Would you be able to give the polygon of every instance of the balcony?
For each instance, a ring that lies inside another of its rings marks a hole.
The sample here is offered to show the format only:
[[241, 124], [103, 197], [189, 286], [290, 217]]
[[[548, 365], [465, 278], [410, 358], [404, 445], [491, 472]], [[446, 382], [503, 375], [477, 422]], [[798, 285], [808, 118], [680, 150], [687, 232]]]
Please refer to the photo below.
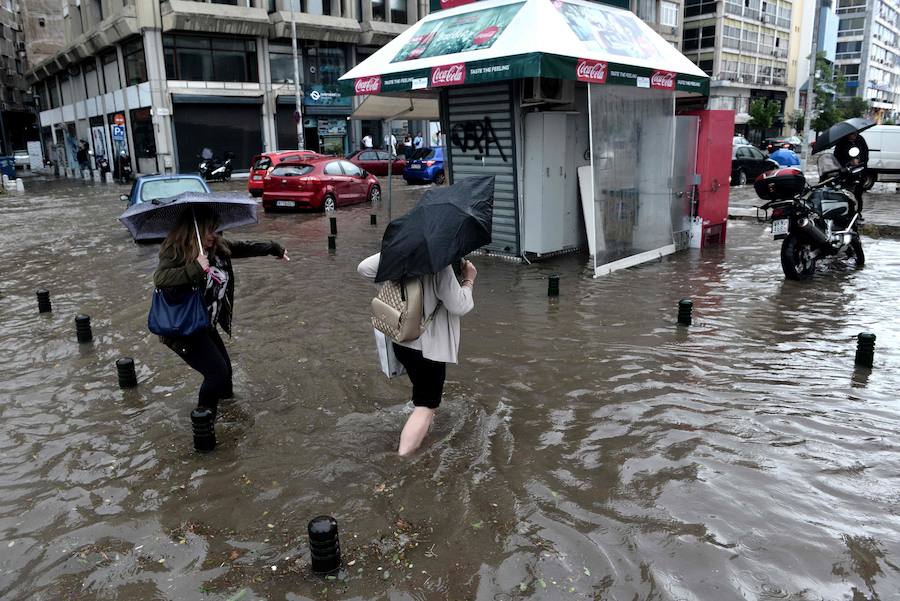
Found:
[[270, 24], [266, 9], [191, 1], [189, 0], [165, 0], [161, 3], [162, 31], [178, 30], [244, 36], [268, 36]]

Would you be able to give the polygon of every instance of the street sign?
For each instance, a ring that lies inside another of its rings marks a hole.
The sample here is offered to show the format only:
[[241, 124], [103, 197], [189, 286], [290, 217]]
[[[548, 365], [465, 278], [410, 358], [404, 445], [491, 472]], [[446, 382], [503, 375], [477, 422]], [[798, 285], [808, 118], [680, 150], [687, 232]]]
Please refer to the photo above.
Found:
[[125, 118], [123, 114], [119, 113], [114, 116], [114, 117], [113, 121], [115, 125], [120, 126], [124, 126], [125, 124]]
[[112, 125], [112, 139], [118, 141], [125, 141], [125, 129], [124, 125]]

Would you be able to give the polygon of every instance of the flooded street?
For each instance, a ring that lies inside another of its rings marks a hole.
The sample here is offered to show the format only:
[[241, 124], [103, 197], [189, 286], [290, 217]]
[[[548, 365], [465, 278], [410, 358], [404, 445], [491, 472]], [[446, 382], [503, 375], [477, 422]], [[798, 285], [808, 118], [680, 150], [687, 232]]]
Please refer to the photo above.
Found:
[[[286, 264], [270, 258], [236, 259], [235, 336], [226, 342], [235, 366], [235, 399], [221, 405], [216, 452], [204, 456], [193, 452], [189, 417], [201, 378], [146, 330], [158, 245], [135, 245], [118, 218], [124, 188], [75, 182], [28, 182], [28, 194], [0, 197], [0, 592], [2, 600], [414, 600], [821, 600], [884, 601], [900, 598], [900, 409], [897, 394], [900, 359], [900, 240], [864, 239], [868, 265], [859, 271], [837, 265], [804, 282], [784, 282], [778, 258], [779, 244], [756, 222], [730, 222], [726, 248], [686, 253], [594, 280], [584, 255], [532, 265], [476, 256], [475, 310], [462, 320], [461, 363], [449, 368], [444, 400], [422, 451], [410, 461], [396, 457], [396, 442], [410, 407], [408, 379], [386, 380], [377, 367], [368, 306], [376, 289], [356, 274], [356, 263], [378, 249], [387, 214], [372, 228], [367, 205], [339, 209], [337, 252], [327, 251], [328, 220], [321, 214], [260, 214], [260, 224], [229, 233], [229, 238], [280, 240], [293, 258]], [[322, 513], [338, 518], [345, 568], [335, 580], [309, 576], [306, 522]], [[854, 371], [855, 335], [863, 330], [877, 333], [875, 369]], [[118, 389], [114, 362], [121, 356], [135, 357], [140, 385], [130, 392]], [[94, 343], [76, 343], [73, 318], [78, 312], [92, 316]], [[676, 326], [677, 300], [694, 299], [694, 326]], [[421, 195], [399, 181], [395, 217]], [[40, 316], [34, 295], [39, 287], [50, 290], [54, 312]], [[547, 299], [547, 275], [561, 274], [561, 297]], [[216, 187], [243, 190], [243, 181]]]

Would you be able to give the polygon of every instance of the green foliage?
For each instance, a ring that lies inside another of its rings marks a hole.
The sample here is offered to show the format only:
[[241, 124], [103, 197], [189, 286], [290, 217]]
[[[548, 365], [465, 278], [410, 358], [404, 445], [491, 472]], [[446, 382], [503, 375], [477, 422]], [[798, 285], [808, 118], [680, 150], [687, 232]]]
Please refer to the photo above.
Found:
[[799, 110], [795, 110], [791, 115], [788, 120], [788, 124], [797, 132], [802, 132], [805, 126], [805, 113]]
[[751, 102], [749, 109], [750, 120], [748, 124], [763, 131], [767, 130], [773, 126], [775, 119], [778, 115], [780, 110], [780, 106], [778, 102], [760, 98]]
[[844, 119], [847, 119], [855, 117], [865, 117], [869, 112], [871, 107], [869, 101], [858, 96], [853, 96], [849, 98], [842, 99], [837, 103]]

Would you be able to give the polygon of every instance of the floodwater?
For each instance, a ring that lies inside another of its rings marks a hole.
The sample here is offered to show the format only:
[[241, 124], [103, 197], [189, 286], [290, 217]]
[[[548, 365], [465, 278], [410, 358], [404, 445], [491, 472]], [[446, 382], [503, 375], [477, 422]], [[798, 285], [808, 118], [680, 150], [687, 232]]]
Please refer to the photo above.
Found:
[[[69, 182], [29, 183], [28, 195], [0, 197], [0, 599], [17, 600], [105, 599], [140, 600], [470, 599], [721, 600], [887, 600], [900, 598], [900, 407], [898, 403], [900, 242], [865, 239], [868, 265], [859, 271], [837, 265], [805, 283], [784, 282], [776, 245], [758, 223], [731, 223], [725, 250], [691, 251], [594, 281], [583, 257], [571, 256], [532, 266], [477, 256], [476, 309], [462, 321], [461, 364], [449, 368], [445, 399], [423, 450], [410, 461], [395, 457], [396, 442], [409, 407], [407, 380], [387, 381], [377, 369], [367, 306], [375, 290], [355, 273], [357, 261], [377, 250], [386, 215], [372, 228], [366, 205], [339, 210], [337, 252], [327, 252], [328, 221], [320, 214], [262, 216], [258, 225], [230, 234], [237, 238], [274, 238], [288, 246], [291, 263], [262, 258], [237, 261], [236, 330], [229, 346], [236, 370], [236, 399], [222, 407], [216, 452], [202, 456], [193, 452], [189, 420], [200, 378], [145, 330], [157, 247], [134, 244], [116, 218], [123, 209], [118, 187]], [[335, 579], [310, 576], [305, 525], [320, 513], [338, 518], [345, 568]], [[877, 333], [875, 369], [853, 370], [855, 334], [866, 329]], [[114, 361], [124, 355], [136, 358], [140, 386], [132, 392], [118, 390]], [[79, 312], [92, 316], [94, 343], [76, 343], [73, 318]], [[694, 299], [694, 326], [675, 325], [677, 300]], [[38, 315], [34, 290], [51, 290], [53, 314]], [[546, 276], [561, 273], [561, 296], [548, 300]], [[399, 210], [421, 193], [399, 184]]]

